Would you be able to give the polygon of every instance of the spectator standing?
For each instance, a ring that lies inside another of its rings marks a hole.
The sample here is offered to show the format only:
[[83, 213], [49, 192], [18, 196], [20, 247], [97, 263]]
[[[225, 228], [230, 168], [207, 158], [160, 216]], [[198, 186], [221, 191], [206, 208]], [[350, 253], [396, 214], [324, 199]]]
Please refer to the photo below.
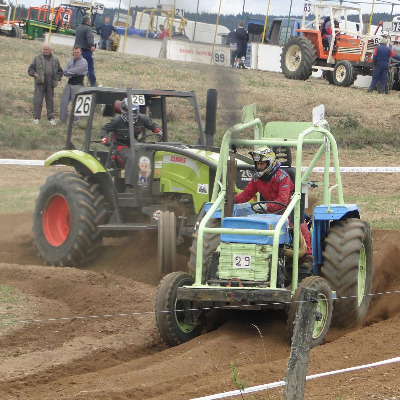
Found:
[[82, 52], [80, 46], [75, 45], [73, 49], [73, 57], [69, 61], [66, 66], [63, 73], [69, 79], [63, 91], [60, 106], [60, 122], [64, 123], [67, 121], [68, 111], [68, 106], [69, 102], [74, 100], [75, 96], [83, 85], [84, 79], [88, 72], [88, 65], [86, 60], [82, 56]]
[[100, 36], [101, 38], [99, 42], [99, 49], [104, 50], [110, 51], [111, 50], [111, 46], [114, 40], [115, 35], [117, 34], [117, 30], [114, 26], [110, 24], [110, 19], [109, 17], [105, 17], [104, 24], [97, 28], [97, 32]]
[[391, 57], [399, 61], [400, 61], [400, 56], [397, 56], [395, 52], [387, 46], [388, 41], [386, 37], [382, 37], [380, 40], [380, 45], [374, 48], [373, 57], [374, 69], [371, 83], [366, 93], [371, 93], [376, 87], [379, 81], [379, 93], [383, 93], [387, 92], [386, 87], [387, 77], [389, 69], [389, 61]]
[[83, 58], [87, 61], [88, 67], [89, 80], [91, 86], [96, 86], [96, 78], [94, 68], [93, 52], [95, 51], [94, 36], [91, 26], [90, 17], [86, 15], [82, 18], [81, 25], [78, 26], [75, 32], [75, 45], [81, 46], [82, 54]]
[[234, 68], [234, 64], [237, 52], [237, 45], [235, 35], [235, 31], [230, 31], [228, 35], [227, 36], [227, 44], [229, 45], [230, 49], [230, 66]]
[[247, 51], [247, 44], [249, 40], [249, 35], [247, 31], [244, 27], [244, 22], [239, 22], [238, 27], [235, 31], [235, 38], [237, 45], [237, 57], [240, 61], [240, 67], [245, 68], [244, 63]]
[[161, 24], [160, 23], [159, 28], [161, 32], [156, 38], [161, 40], [165, 37], [169, 37], [169, 31], [164, 27], [165, 26]]
[[42, 53], [35, 56], [28, 68], [28, 75], [34, 78], [34, 86], [33, 109], [34, 124], [38, 124], [41, 117], [43, 103], [43, 99], [46, 98], [46, 105], [47, 117], [51, 125], [55, 126], [56, 124], [54, 117], [54, 89], [62, 78], [63, 71], [57, 57], [53, 56], [51, 48], [49, 44], [44, 44], [42, 48]]

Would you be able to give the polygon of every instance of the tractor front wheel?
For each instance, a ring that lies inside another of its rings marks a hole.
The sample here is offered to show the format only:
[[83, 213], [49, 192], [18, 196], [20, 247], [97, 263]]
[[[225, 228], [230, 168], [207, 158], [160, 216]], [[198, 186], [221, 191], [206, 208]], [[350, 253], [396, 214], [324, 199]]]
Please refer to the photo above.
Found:
[[166, 274], [175, 271], [176, 265], [176, 220], [174, 212], [165, 211], [161, 213], [158, 223], [158, 268], [160, 272]]
[[91, 182], [89, 178], [72, 172], [59, 172], [48, 178], [45, 184], [41, 187], [39, 195], [36, 201], [33, 217], [33, 230], [35, 243], [41, 257], [45, 260], [46, 264], [57, 266], [78, 266], [94, 257], [96, 248], [101, 244], [102, 236], [96, 226], [104, 222], [107, 214], [104, 204], [104, 196], [99, 192], [98, 184]]
[[325, 248], [323, 252], [324, 263], [321, 270], [322, 274], [336, 292], [338, 299], [335, 300], [334, 304], [332, 324], [343, 327], [356, 325], [362, 321], [366, 316], [371, 298], [371, 294], [373, 275], [373, 245], [371, 229], [367, 222], [357, 219], [347, 219], [349, 220], [335, 222], [331, 227], [325, 241]]
[[195, 309], [194, 305], [189, 301], [183, 300], [177, 300], [177, 291], [179, 287], [192, 285], [194, 281], [187, 273], [181, 272], [174, 272], [165, 276], [160, 283], [157, 291], [155, 305], [155, 315], [157, 328], [162, 339], [168, 346], [172, 347], [188, 341], [200, 335], [203, 325], [201, 319], [203, 310]]
[[300, 293], [302, 287], [318, 290], [317, 318], [314, 326], [310, 348], [312, 348], [322, 344], [329, 329], [331, 321], [333, 305], [332, 292], [329, 283], [324, 279], [318, 276], [311, 276], [302, 280], [297, 288], [293, 297], [292, 298], [288, 315], [288, 335], [290, 342], [293, 336], [296, 320], [296, 313], [299, 307]]
[[284, 76], [289, 79], [306, 80], [312, 75], [312, 67], [315, 63], [316, 59], [316, 54], [315, 49], [311, 41], [305, 37], [296, 36], [289, 39], [283, 48], [281, 56], [281, 68]]
[[350, 62], [346, 60], [342, 60], [337, 63], [334, 68], [333, 73], [333, 85], [343, 87], [348, 87], [352, 85], [355, 81], [356, 77], [353, 66]]

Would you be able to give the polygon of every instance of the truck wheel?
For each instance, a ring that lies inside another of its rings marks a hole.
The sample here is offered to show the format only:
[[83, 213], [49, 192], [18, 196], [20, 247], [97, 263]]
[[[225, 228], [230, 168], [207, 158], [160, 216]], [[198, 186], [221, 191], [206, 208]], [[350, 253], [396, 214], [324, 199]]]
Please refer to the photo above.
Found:
[[346, 87], [351, 86], [354, 82], [356, 78], [354, 71], [353, 65], [349, 61], [345, 60], [340, 60], [335, 66], [333, 72], [333, 82], [335, 86]]
[[334, 304], [332, 324], [343, 327], [356, 325], [362, 321], [366, 316], [371, 298], [370, 295], [372, 287], [373, 271], [373, 248], [372, 234], [368, 223], [358, 219], [347, 219], [349, 220], [336, 222], [331, 227], [325, 241], [325, 248], [322, 254], [324, 259], [324, 262], [321, 270], [322, 274], [336, 292], [338, 298]]
[[320, 318], [315, 322], [312, 337], [310, 348], [312, 348], [322, 344], [329, 329], [332, 316], [333, 303], [331, 287], [326, 280], [318, 276], [311, 276], [302, 280], [297, 288], [293, 297], [292, 298], [288, 315], [288, 335], [290, 343], [293, 336], [296, 320], [296, 313], [299, 306], [300, 292], [302, 287], [318, 290], [319, 294], [318, 295], [317, 314]]
[[333, 85], [334, 84], [333, 77], [333, 71], [327, 70], [328, 71], [323, 71], [323, 75], [324, 77], [330, 85]]
[[[393, 71], [389, 71], [387, 75], [387, 79], [384, 92], [386, 93], [384, 94], [388, 94], [391, 89], [392, 91], [394, 84], [394, 75]], [[378, 82], [377, 87], [378, 92], [380, 92], [380, 82]]]
[[157, 328], [162, 339], [168, 346], [172, 347], [188, 341], [200, 335], [202, 329], [203, 323], [198, 320], [202, 312], [201, 310], [193, 310], [192, 302], [184, 300], [177, 300], [177, 290], [179, 287], [192, 285], [194, 281], [187, 273], [181, 272], [174, 272], [165, 276], [161, 281], [158, 287], [155, 304], [155, 315]]
[[11, 26], [10, 37], [21, 38], [21, 31], [19, 27], [14, 25], [12, 27]]
[[161, 213], [158, 223], [158, 268], [160, 272], [166, 274], [175, 271], [176, 265], [176, 221], [174, 212], [165, 211]]
[[316, 60], [316, 54], [315, 49], [311, 41], [306, 38], [297, 36], [299, 37], [291, 37], [284, 46], [281, 56], [281, 68], [283, 73], [286, 78], [291, 79], [306, 80], [312, 75], [312, 67]]
[[104, 196], [99, 192], [98, 184], [91, 182], [87, 177], [71, 172], [59, 172], [48, 178], [45, 184], [41, 187], [39, 195], [36, 201], [33, 217], [33, 231], [36, 245], [40, 255], [46, 263], [55, 266], [78, 266], [94, 257], [96, 248], [101, 245], [102, 236], [97, 226], [105, 221], [107, 213], [103, 203]]
[[[216, 250], [220, 242], [220, 234], [215, 234], [205, 233], [203, 239], [203, 254], [202, 279], [202, 283], [205, 283], [209, 262], [212, 252]], [[189, 274], [195, 280], [196, 270], [197, 244], [197, 232], [196, 230], [192, 236], [192, 245], [189, 250], [190, 250], [190, 256], [188, 264]], [[220, 227], [220, 219], [210, 219], [206, 227]], [[205, 214], [204, 207], [200, 212], [197, 220], [196, 227], [200, 222]]]

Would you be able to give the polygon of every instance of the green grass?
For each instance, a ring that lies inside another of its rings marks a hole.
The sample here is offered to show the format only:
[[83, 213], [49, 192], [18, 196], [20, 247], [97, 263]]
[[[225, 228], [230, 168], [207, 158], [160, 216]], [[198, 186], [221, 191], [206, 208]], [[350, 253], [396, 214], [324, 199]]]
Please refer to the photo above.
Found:
[[19, 309], [25, 306], [28, 301], [29, 303], [29, 298], [22, 298], [18, 292], [12, 287], [0, 284], [0, 332], [1, 332], [15, 324], [18, 320]]
[[19, 187], [17, 188], [5, 188], [0, 190], [0, 205], [1, 213], [6, 214], [19, 213], [27, 211], [32, 211], [34, 207], [35, 200], [39, 192], [39, 187]]

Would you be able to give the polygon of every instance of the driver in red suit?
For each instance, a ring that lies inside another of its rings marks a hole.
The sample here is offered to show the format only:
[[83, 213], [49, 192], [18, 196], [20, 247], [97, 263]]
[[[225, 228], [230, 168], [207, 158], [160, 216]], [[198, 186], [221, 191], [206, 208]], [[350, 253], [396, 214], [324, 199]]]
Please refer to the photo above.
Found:
[[[255, 164], [256, 172], [242, 193], [236, 194], [234, 198], [234, 203], [243, 203], [249, 201], [259, 192], [264, 201], [279, 202], [287, 206], [289, 204], [291, 195], [294, 190], [294, 184], [287, 173], [280, 166], [280, 162], [276, 161], [276, 156], [272, 149], [268, 148], [262, 148], [249, 152]], [[312, 253], [310, 233], [306, 223], [304, 222], [300, 224], [300, 229], [307, 245], [307, 249], [304, 258], [299, 262], [308, 264], [312, 263]], [[260, 211], [266, 213], [279, 213], [280, 209], [283, 213], [286, 207], [279, 204], [269, 203], [260, 205]]]

